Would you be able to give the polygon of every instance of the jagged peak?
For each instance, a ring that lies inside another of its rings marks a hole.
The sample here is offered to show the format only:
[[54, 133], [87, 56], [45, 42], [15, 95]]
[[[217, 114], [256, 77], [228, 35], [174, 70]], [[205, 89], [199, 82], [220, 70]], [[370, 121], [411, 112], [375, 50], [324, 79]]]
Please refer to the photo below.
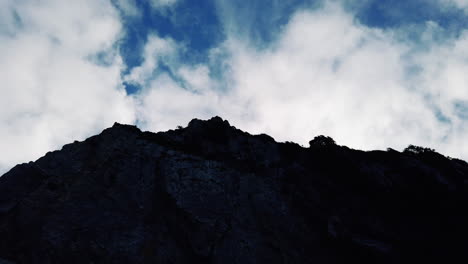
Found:
[[219, 116], [215, 116], [207, 120], [203, 120], [196, 118], [193, 119], [189, 122], [188, 127], [192, 128], [206, 125], [213, 126], [227, 127], [231, 127], [230, 123], [226, 120], [222, 118]]
[[226, 120], [222, 118], [219, 116], [215, 116], [207, 120], [207, 122], [216, 123], [220, 123], [229, 124], [228, 120]]
[[113, 128], [136, 128], [136, 126], [134, 125], [124, 124], [116, 122], [115, 121], [112, 127]]
[[141, 130], [137, 127], [134, 125], [118, 123], [119, 122], [114, 122], [113, 126], [108, 129], [115, 130], [121, 130], [136, 131], [141, 132]]
[[[195, 262], [230, 263], [233, 255], [240, 257], [231, 263], [247, 263], [254, 258], [263, 263], [278, 259], [277, 250], [271, 250], [272, 229], [275, 245], [290, 263], [343, 263], [347, 260], [364, 263], [401, 263], [410, 258], [428, 262], [434, 257], [420, 252], [435, 252], [439, 262], [446, 262], [447, 258], [468, 259], [468, 253], [459, 246], [467, 244], [466, 213], [468, 164], [434, 155], [432, 149], [412, 146], [407, 152], [359, 151], [336, 145], [332, 137], [318, 136], [312, 140], [308, 149], [291, 142], [278, 143], [267, 135], [251, 135], [232, 126], [220, 116], [206, 120], [193, 119], [187, 128], [156, 133], [142, 132], [135, 126], [116, 123], [101, 134], [51, 153], [35, 162], [17, 166], [0, 179], [0, 237], [7, 239], [0, 242], [0, 257], [20, 263], [33, 263], [39, 258], [45, 263], [107, 263], [145, 263], [164, 262], [182, 263]], [[67, 245], [74, 245], [72, 252]]]

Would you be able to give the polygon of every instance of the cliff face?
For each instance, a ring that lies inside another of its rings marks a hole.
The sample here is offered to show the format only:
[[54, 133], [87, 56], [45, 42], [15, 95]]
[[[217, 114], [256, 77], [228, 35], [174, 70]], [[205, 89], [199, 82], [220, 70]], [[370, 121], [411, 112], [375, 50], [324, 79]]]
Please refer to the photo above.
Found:
[[89, 139], [64, 146], [62, 150], [49, 153], [35, 162], [19, 165], [0, 178], [0, 263], [109, 263], [349, 263], [356, 260], [362, 263], [398, 263], [431, 261], [464, 263], [468, 260], [468, 163], [447, 158], [435, 152], [359, 151], [336, 145], [326, 140], [315, 140], [308, 149], [292, 143], [278, 143], [266, 135], [253, 136], [232, 127], [228, 122], [217, 117], [207, 121], [193, 120], [186, 128], [160, 133], [141, 132], [137, 127], [118, 124]]

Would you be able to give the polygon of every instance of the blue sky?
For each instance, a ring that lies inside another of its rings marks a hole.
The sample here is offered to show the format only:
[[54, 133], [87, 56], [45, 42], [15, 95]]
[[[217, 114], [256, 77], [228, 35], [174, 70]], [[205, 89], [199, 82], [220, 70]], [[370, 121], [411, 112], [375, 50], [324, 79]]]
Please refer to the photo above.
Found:
[[269, 133], [279, 141], [292, 140], [304, 145], [316, 135], [325, 134], [333, 137], [338, 143], [361, 149], [403, 148], [410, 144], [427, 146], [451, 156], [468, 159], [468, 44], [468, 0], [304, 0], [263, 0], [241, 1], [213, 0], [81, 0], [72, 2], [57, 0], [2, 0], [0, 4], [0, 77], [3, 81], [0, 100], [0, 145], [5, 151], [0, 156], [0, 171], [5, 171], [15, 164], [36, 159], [48, 151], [60, 148], [64, 144], [91, 136], [116, 121], [138, 125], [143, 130], [160, 131], [187, 124], [191, 118], [208, 118], [217, 114], [229, 120], [236, 126], [253, 133]]

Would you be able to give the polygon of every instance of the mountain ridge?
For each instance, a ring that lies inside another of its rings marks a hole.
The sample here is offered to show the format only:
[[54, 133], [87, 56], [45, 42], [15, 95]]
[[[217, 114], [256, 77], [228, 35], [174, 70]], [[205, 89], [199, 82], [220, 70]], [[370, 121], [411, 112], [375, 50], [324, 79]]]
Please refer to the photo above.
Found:
[[448, 261], [468, 258], [464, 249], [468, 244], [467, 212], [468, 164], [461, 160], [448, 158], [430, 149], [412, 146], [401, 152], [390, 149], [386, 151], [360, 151], [337, 145], [331, 138], [319, 136], [312, 140], [308, 149], [292, 142], [279, 143], [266, 134], [251, 135], [234, 127], [219, 116], [206, 121], [194, 119], [184, 128], [155, 133], [141, 131], [137, 127], [118, 123], [83, 141], [65, 145], [62, 149], [48, 153], [37, 161], [18, 165], [0, 177], [0, 238], [0, 258], [16, 263], [155, 263], [344, 263], [352, 260], [364, 263], [402, 263], [414, 261]]

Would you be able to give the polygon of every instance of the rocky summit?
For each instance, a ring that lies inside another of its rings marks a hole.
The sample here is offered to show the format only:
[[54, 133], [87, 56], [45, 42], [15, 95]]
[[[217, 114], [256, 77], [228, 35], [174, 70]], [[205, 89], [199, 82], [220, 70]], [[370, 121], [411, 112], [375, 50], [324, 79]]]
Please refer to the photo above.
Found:
[[65, 145], [61, 150], [48, 153], [37, 161], [18, 165], [0, 178], [0, 263], [240, 263], [463, 263], [468, 262], [468, 164], [463, 161], [446, 157], [430, 149], [412, 146], [401, 152], [393, 150], [364, 152], [337, 145], [330, 137], [320, 136], [313, 139], [307, 148], [291, 142], [279, 143], [267, 135], [251, 135], [237, 129], [221, 118], [216, 117], [206, 121], [194, 119], [184, 128], [157, 133], [143, 132], [133, 126], [117, 124], [84, 141]]

